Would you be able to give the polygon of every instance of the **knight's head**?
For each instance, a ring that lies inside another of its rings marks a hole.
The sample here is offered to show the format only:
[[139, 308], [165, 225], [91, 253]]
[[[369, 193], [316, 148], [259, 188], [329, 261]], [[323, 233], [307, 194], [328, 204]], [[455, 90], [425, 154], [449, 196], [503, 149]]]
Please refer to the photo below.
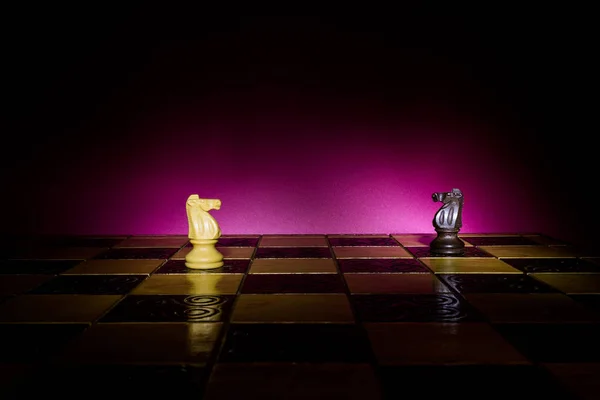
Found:
[[448, 193], [453, 197], [459, 198], [463, 196], [463, 195], [460, 189], [454, 188], [453, 188], [451, 193]]
[[432, 194], [432, 198], [434, 202], [444, 202], [444, 203], [452, 201], [454, 199], [458, 199], [460, 200], [463, 196], [462, 192], [458, 189], [454, 188], [451, 192], [436, 192]]
[[186, 205], [189, 209], [190, 208], [198, 207], [205, 211], [208, 211], [214, 209], [218, 210], [221, 206], [221, 201], [218, 199], [202, 199], [196, 194], [191, 194], [188, 198]]
[[199, 204], [202, 209], [206, 211], [213, 210], [211, 209], [219, 210], [221, 206], [221, 201], [218, 199], [199, 199]]

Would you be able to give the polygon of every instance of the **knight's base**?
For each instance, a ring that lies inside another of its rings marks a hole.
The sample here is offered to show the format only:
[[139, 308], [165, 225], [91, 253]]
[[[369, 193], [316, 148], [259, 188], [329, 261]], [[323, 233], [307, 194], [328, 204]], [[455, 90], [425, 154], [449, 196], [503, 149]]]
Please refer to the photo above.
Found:
[[194, 269], [213, 269], [222, 267], [224, 265], [223, 256], [216, 248], [217, 239], [193, 239], [189, 241], [193, 246], [190, 252], [185, 256], [185, 264], [187, 268]]
[[464, 242], [458, 237], [458, 231], [437, 231], [437, 236], [430, 244], [430, 249], [433, 254], [451, 256], [463, 255], [465, 246]]

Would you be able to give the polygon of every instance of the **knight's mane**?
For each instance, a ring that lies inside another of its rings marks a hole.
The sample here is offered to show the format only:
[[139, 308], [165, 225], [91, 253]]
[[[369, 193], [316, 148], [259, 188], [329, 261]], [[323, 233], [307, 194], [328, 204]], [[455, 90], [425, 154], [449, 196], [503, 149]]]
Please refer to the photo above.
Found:
[[199, 203], [190, 200], [186, 203], [186, 207], [188, 216], [189, 232], [188, 236], [191, 238], [199, 238], [212, 239], [217, 238], [220, 234], [220, 229], [214, 217], [207, 211], [203, 209]]

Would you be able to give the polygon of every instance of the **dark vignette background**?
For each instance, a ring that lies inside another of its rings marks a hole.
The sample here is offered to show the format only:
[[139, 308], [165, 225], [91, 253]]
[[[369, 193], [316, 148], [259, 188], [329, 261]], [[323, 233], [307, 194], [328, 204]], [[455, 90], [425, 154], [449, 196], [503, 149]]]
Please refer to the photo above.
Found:
[[307, 16], [241, 16], [198, 9], [189, 12], [128, 7], [110, 10], [55, 7], [7, 11], [4, 32], [4, 114], [2, 172], [3, 233], [161, 234], [186, 233], [184, 202], [189, 193], [222, 198], [224, 206], [216, 215], [225, 233], [281, 233], [430, 232], [435, 205], [429, 199], [431, 192], [460, 187], [466, 195], [464, 231], [485, 232], [541, 231], [567, 240], [595, 246], [597, 166], [596, 125], [592, 108], [595, 92], [593, 26], [586, 10], [506, 10], [459, 12], [386, 11]]

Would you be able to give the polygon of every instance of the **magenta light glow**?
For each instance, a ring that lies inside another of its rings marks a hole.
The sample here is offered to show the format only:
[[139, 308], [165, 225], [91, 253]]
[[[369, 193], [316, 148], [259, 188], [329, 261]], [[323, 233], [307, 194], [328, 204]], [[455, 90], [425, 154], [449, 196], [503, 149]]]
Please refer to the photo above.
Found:
[[484, 125], [470, 122], [444, 128], [395, 122], [383, 128], [376, 123], [353, 126], [342, 121], [323, 125], [305, 118], [263, 120], [234, 118], [230, 121], [194, 121], [190, 116], [178, 115], [174, 122], [148, 117], [137, 122], [121, 139], [108, 144], [96, 143], [96, 152], [88, 152], [84, 149], [57, 173], [40, 171], [36, 196], [42, 200], [37, 206], [36, 230], [51, 233], [104, 234], [187, 234], [185, 200], [194, 192], [205, 198], [221, 198], [222, 209], [211, 212], [219, 223], [224, 234], [397, 233], [433, 233], [432, 219], [439, 206], [431, 200], [431, 193], [459, 188], [465, 196], [462, 232], [520, 232], [547, 228], [527, 172], [517, 161], [507, 165], [504, 145], [494, 145], [490, 138], [498, 134]]

